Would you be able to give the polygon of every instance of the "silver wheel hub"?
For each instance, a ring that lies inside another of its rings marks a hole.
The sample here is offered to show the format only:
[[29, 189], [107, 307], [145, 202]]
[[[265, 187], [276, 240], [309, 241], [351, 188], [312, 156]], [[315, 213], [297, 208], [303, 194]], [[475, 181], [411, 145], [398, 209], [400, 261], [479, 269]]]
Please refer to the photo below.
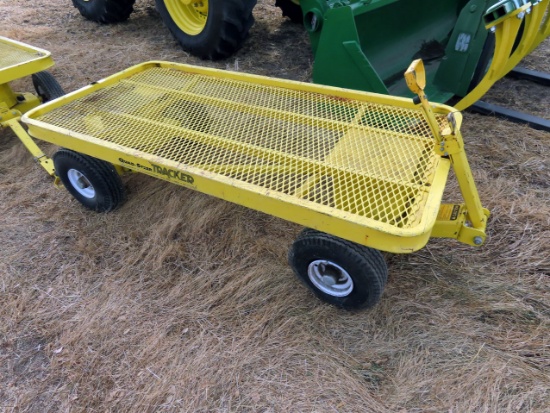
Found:
[[71, 184], [79, 194], [89, 199], [94, 198], [96, 193], [92, 185], [86, 176], [79, 171], [75, 169], [69, 169], [67, 172], [67, 176]]
[[315, 260], [310, 263], [308, 267], [308, 277], [314, 286], [324, 293], [336, 297], [344, 297], [350, 294], [353, 290], [354, 286], [352, 278], [346, 270], [334, 262], [327, 260]]

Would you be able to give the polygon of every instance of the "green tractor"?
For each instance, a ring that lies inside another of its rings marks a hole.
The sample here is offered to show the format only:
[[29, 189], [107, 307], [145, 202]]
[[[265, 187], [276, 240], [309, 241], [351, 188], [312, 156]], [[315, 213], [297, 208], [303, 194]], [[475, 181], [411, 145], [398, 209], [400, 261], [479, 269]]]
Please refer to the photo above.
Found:
[[[412, 97], [402, 76], [412, 60], [421, 59], [425, 62], [428, 84], [427, 93], [434, 102], [453, 102], [459, 110], [468, 107], [478, 99], [499, 79], [515, 67], [520, 60], [550, 34], [549, 0], [275, 0], [283, 15], [302, 25], [309, 34], [314, 55], [313, 82], [322, 84], [407, 97]], [[258, 0], [156, 0], [156, 6], [164, 22], [184, 49], [196, 56], [206, 59], [226, 59], [243, 45], [254, 22], [252, 11]], [[71, 0], [84, 17], [102, 23], [120, 22], [130, 17], [135, 0]]]
[[[200, 58], [214, 60], [227, 58], [240, 48], [247, 37], [248, 33], [254, 22], [252, 11], [258, 0], [155, 0], [157, 9], [166, 25], [183, 49]], [[72, 0], [74, 5], [84, 17], [90, 20], [105, 24], [121, 22], [127, 20], [132, 12], [135, 0]]]

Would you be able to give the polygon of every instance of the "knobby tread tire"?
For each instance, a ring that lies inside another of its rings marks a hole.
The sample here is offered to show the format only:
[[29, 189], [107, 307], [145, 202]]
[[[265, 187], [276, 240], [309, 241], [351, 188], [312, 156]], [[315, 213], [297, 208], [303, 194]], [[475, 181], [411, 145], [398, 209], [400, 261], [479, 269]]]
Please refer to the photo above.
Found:
[[[99, 212], [109, 212], [117, 208], [125, 199], [125, 194], [123, 185], [119, 175], [112, 164], [102, 160], [67, 149], [61, 149], [54, 154], [53, 159], [57, 177], [59, 177], [66, 188], [82, 205], [89, 209]], [[90, 180], [96, 192], [96, 197], [92, 200], [82, 197], [72, 185], [68, 178], [67, 173], [71, 167], [80, 171]]]
[[92, 0], [88, 1], [80, 0], [72, 0], [73, 4], [79, 11], [82, 16], [89, 20], [104, 24], [117, 23], [127, 20], [133, 11], [133, 6], [136, 0]]
[[342, 247], [350, 249], [361, 255], [366, 254], [372, 262], [374, 267], [384, 270], [380, 272], [384, 285], [387, 283], [387, 265], [381, 252], [372, 248], [367, 247], [327, 234], [311, 228], [305, 228], [296, 239], [296, 241], [314, 236], [324, 240], [328, 240], [331, 242], [338, 242]]
[[[387, 265], [381, 252], [313, 229], [306, 228], [299, 234], [289, 252], [288, 260], [296, 275], [322, 300], [338, 307], [350, 310], [370, 308], [377, 304], [380, 299], [387, 281]], [[347, 297], [333, 297], [317, 289], [311, 282], [307, 274], [307, 266], [315, 259], [328, 259], [336, 262], [348, 271], [354, 282], [354, 289]]]
[[209, 0], [209, 9], [206, 24], [202, 32], [195, 35], [190, 35], [186, 33], [176, 24], [166, 8], [163, 0], [156, 0], [157, 9], [167, 27], [183, 49], [202, 59], [217, 60], [227, 58], [240, 49], [245, 41], [254, 22], [252, 11], [258, 0]]
[[275, 6], [280, 8], [282, 12], [283, 17], [287, 17], [293, 22], [299, 24], [303, 24], [303, 14], [301, 6], [296, 4], [291, 0], [276, 0]]
[[38, 95], [42, 100], [43, 104], [44, 103], [57, 98], [65, 95], [65, 92], [61, 86], [57, 81], [53, 75], [47, 71], [42, 71], [31, 75], [33, 85]]

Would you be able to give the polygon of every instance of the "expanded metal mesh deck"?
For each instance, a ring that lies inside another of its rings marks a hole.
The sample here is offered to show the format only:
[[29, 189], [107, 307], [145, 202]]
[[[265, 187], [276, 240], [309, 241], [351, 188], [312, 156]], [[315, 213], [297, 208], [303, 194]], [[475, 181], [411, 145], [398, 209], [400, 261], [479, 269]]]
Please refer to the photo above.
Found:
[[55, 109], [35, 119], [71, 132], [76, 132], [119, 145], [135, 156], [144, 153], [156, 156], [160, 164], [164, 160], [176, 161], [184, 171], [188, 165], [231, 178], [235, 185], [252, 184], [262, 195], [280, 193], [311, 202], [312, 208], [319, 204], [401, 228], [417, 225], [440, 158], [433, 151], [434, 143], [428, 125], [419, 111], [224, 78], [188, 73], [170, 68], [152, 67]]
[[42, 59], [45, 55], [42, 51], [34, 51], [23, 48], [17, 44], [8, 42], [9, 41], [0, 38], [0, 71], [7, 68], [18, 65], [29, 63], [33, 61]]

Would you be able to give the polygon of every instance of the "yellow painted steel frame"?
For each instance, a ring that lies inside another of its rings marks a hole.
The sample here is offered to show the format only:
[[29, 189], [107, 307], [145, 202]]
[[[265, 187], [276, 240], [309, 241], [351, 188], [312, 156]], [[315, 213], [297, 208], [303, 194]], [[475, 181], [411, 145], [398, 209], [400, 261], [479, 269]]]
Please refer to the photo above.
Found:
[[[17, 116], [13, 111], [23, 112], [33, 107], [37, 106], [40, 102], [30, 94], [19, 94], [12, 91], [9, 85], [10, 82], [16, 79], [22, 78], [46, 69], [54, 64], [53, 59], [48, 51], [27, 45], [23, 43], [0, 36], [0, 112], [1, 120], [6, 120], [10, 117]], [[17, 99], [18, 95], [22, 96], [26, 99]]]
[[0, 127], [10, 127], [37, 161], [50, 175], [54, 176], [54, 169], [52, 161], [44, 154], [19, 123], [21, 114], [41, 104], [41, 99], [30, 93], [19, 93], [12, 90], [9, 83], [14, 80], [36, 73], [51, 67], [54, 63], [49, 52], [17, 41], [0, 36], [0, 91]]
[[[54, 65], [50, 52], [30, 45], [0, 36], [0, 49], [3, 53], [0, 59], [0, 84], [5, 84], [12, 81], [46, 69]], [[3, 63], [11, 57], [9, 62]]]
[[456, 205], [445, 204], [440, 207], [440, 211], [431, 236], [436, 237], [455, 238], [464, 243], [474, 246], [482, 245], [486, 238], [485, 230], [490, 214], [488, 210], [482, 207], [473, 176], [464, 149], [464, 144], [460, 130], [462, 119], [460, 112], [448, 113], [449, 126], [440, 130], [431, 106], [424, 92], [425, 83], [425, 72], [423, 62], [419, 60], [414, 60], [405, 73], [405, 79], [412, 92], [417, 94], [436, 141], [435, 152], [450, 159], [465, 203]]
[[[362, 104], [384, 105], [402, 110], [419, 112], [412, 100], [331, 87], [165, 62], [148, 62], [128, 69], [32, 110], [22, 117], [33, 137], [107, 161], [113, 164], [175, 183], [208, 194], [361, 244], [390, 252], [406, 253], [421, 249], [432, 235], [456, 238], [471, 245], [481, 245], [485, 237], [484, 231], [488, 213], [482, 209], [465, 155], [459, 130], [461, 119], [459, 113], [450, 119], [455, 123], [440, 133], [440, 125], [454, 109], [443, 105], [431, 104], [426, 114], [430, 128], [437, 133], [429, 150], [437, 151], [440, 146], [444, 152], [437, 158], [437, 166], [433, 171], [423, 208], [418, 213], [418, 223], [411, 227], [397, 227], [381, 221], [340, 210], [337, 204], [346, 202], [344, 193], [334, 195], [336, 206], [315, 204], [299, 196], [312, 191], [312, 184], [307, 180], [291, 194], [273, 190], [233, 178], [233, 174], [246, 173], [254, 164], [225, 164], [205, 165], [201, 160], [185, 163], [91, 136], [89, 131], [117, 130], [117, 125], [112, 123], [107, 127], [104, 123], [110, 115], [106, 109], [100, 109], [104, 120], [83, 110], [84, 133], [51, 124], [41, 119], [67, 108], [60, 121], [78, 116], [70, 106], [91, 97], [119, 84], [124, 80], [148, 71], [167, 69], [217, 79], [221, 82], [240, 82], [261, 87], [277, 89], [274, 94], [287, 90], [303, 92], [314, 97], [328, 95], [333, 102], [355, 100]], [[263, 159], [258, 174], [294, 174], [292, 161], [301, 161], [301, 157], [224, 139], [202, 131], [187, 131], [185, 149], [199, 145], [200, 139], [207, 139], [212, 151], [221, 153], [238, 148], [243, 156]], [[340, 177], [349, 175], [338, 162], [361, 162], [353, 152], [359, 150], [361, 136], [346, 132], [327, 157], [333, 166], [321, 165], [327, 170], [342, 168]], [[466, 205], [458, 205], [458, 212], [445, 213], [449, 208], [444, 205], [440, 211], [441, 199], [451, 164], [455, 170]], [[245, 103], [207, 98], [213, 109], [222, 110], [228, 105], [234, 105], [235, 110], [244, 117], [249, 109]], [[126, 113], [123, 118], [132, 123], [137, 134], [141, 130], [138, 117]], [[323, 162], [309, 160], [304, 163], [305, 173], [309, 175], [309, 169]], [[279, 111], [262, 109], [262, 113], [277, 119]], [[150, 120], [158, 128], [165, 128], [169, 132], [175, 128]], [[144, 94], [143, 89], [134, 81], [133, 93]], [[354, 122], [358, 122], [366, 114], [365, 110], [357, 112]], [[315, 120], [320, 124], [335, 125], [341, 122]], [[229, 169], [229, 176], [220, 174], [218, 169]], [[375, 129], [376, 136], [383, 138], [383, 130]], [[107, 104], [117, 112], [117, 101]], [[150, 114], [161, 109], [150, 107], [146, 110]], [[191, 94], [185, 94], [186, 99], [199, 99]], [[271, 164], [260, 157], [271, 156]], [[298, 113], [293, 119], [299, 123], [301, 118]], [[396, 132], [387, 132], [388, 140], [392, 135]], [[398, 149], [394, 144], [386, 150]]]
[[44, 153], [32, 139], [21, 125], [19, 122], [19, 118], [14, 118], [0, 124], [4, 127], [10, 127], [21, 141], [27, 149], [33, 156], [33, 159], [37, 162], [47, 171], [50, 176], [55, 176], [55, 171], [53, 161], [48, 157]]
[[[544, 39], [550, 35], [550, 0], [542, 0], [533, 5], [529, 3], [488, 24], [486, 28], [495, 31], [495, 51], [491, 64], [484, 77], [477, 86], [454, 106], [459, 110], [463, 110], [475, 103], [492, 87], [495, 82], [503, 77], [519, 63], [521, 59], [537, 47]], [[523, 29], [518, 39], [523, 22]]]
[[505, 74], [512, 70], [521, 60], [524, 57], [533, 51], [544, 39], [550, 35], [550, 0], [540, 0], [538, 3], [534, 3], [530, 8], [524, 18], [525, 22], [520, 40], [515, 42], [516, 48], [510, 56], [506, 65], [503, 69], [503, 73]]
[[530, 53], [546, 38], [550, 36], [550, 0], [541, 0], [534, 4], [538, 9], [536, 13], [532, 13], [532, 16], [527, 16], [528, 19], [532, 20], [534, 26], [538, 28], [534, 38], [529, 49], [526, 54]]

